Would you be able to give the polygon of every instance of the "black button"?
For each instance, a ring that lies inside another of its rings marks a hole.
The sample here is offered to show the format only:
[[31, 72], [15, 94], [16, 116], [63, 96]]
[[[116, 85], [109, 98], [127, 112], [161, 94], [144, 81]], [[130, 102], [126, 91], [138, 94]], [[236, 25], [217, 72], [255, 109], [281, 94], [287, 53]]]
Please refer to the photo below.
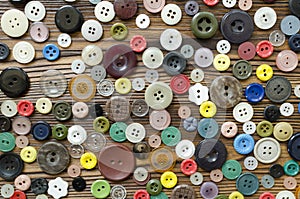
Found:
[[214, 139], [206, 139], [202, 141], [196, 146], [195, 156], [198, 166], [207, 171], [210, 171], [216, 169], [221, 168], [225, 161], [226, 161], [227, 155], [227, 151], [225, 146], [221, 141]]
[[269, 170], [270, 175], [275, 178], [279, 178], [284, 175], [284, 171], [283, 167], [279, 164], [275, 164], [271, 166]]
[[293, 159], [300, 161], [300, 133], [296, 133], [298, 134], [294, 134], [290, 139], [288, 143], [288, 152]]
[[15, 5], [22, 4], [24, 4], [28, 1], [26, 0], [10, 0], [11, 3]]
[[48, 183], [46, 179], [44, 178], [36, 178], [31, 181], [31, 189], [33, 193], [37, 195], [46, 193], [48, 189]]
[[10, 51], [7, 45], [1, 42], [0, 43], [0, 61], [2, 61], [6, 59], [7, 59], [8, 55], [9, 57]]
[[300, 7], [299, 0], [289, 0], [289, 8], [291, 12], [299, 18], [300, 16]]
[[271, 105], [267, 106], [264, 110], [264, 118], [269, 121], [272, 122], [276, 121], [280, 116], [280, 112], [279, 108], [275, 105]]
[[0, 155], [0, 177], [8, 181], [13, 181], [16, 177], [20, 175], [22, 171], [24, 166], [23, 162], [18, 154], [10, 152], [9, 153], [5, 153]]
[[226, 39], [232, 43], [236, 43], [238, 44], [248, 40], [251, 36], [254, 30], [254, 27], [253, 22], [251, 16], [247, 13], [243, 11], [237, 10], [232, 10], [224, 15], [221, 21], [220, 28], [220, 29], [222, 33], [225, 38]]
[[68, 5], [62, 7], [56, 12], [55, 17], [55, 23], [57, 27], [61, 32], [68, 33], [73, 33], [80, 30], [84, 20], [82, 13], [76, 8], [72, 6]]
[[295, 52], [300, 52], [300, 34], [297, 34], [293, 35], [289, 38], [288, 43], [291, 50]]
[[0, 77], [0, 88], [3, 92], [7, 96], [12, 98], [19, 97], [27, 92], [29, 88], [30, 84], [29, 78], [28, 76], [23, 69], [16, 67], [9, 67], [5, 69], [4, 69], [1, 74]]
[[103, 110], [102, 106], [98, 103], [94, 103], [96, 104], [91, 105], [89, 109], [89, 112], [92, 118], [94, 118], [98, 117], [103, 116]]
[[150, 147], [148, 143], [144, 142], [138, 142], [140, 143], [136, 143], [133, 148], [133, 150], [135, 157], [139, 158], [140, 159], [146, 159], [148, 156], [150, 152]]
[[272, 77], [267, 83], [265, 89], [265, 93], [268, 99], [273, 102], [277, 103], [281, 103], [288, 99], [290, 97], [292, 90], [291, 82], [284, 77], [280, 76], [275, 76], [277, 77]]
[[86, 182], [83, 178], [79, 176], [79, 177], [74, 178], [72, 182], [72, 185], [76, 192], [77, 191], [83, 191], [86, 187]]
[[6, 132], [10, 130], [11, 128], [11, 120], [8, 118], [4, 116], [0, 116], [0, 132]]
[[163, 67], [167, 74], [168, 73], [170, 75], [176, 75], [180, 74], [185, 70], [187, 61], [186, 60], [181, 53], [177, 52], [173, 51], [175, 52], [169, 52], [164, 58], [163, 63]]
[[47, 122], [43, 121], [39, 121], [33, 125], [31, 129], [31, 132], [34, 138], [34, 139], [42, 141], [43, 140], [44, 140], [48, 139], [51, 133], [51, 127]]

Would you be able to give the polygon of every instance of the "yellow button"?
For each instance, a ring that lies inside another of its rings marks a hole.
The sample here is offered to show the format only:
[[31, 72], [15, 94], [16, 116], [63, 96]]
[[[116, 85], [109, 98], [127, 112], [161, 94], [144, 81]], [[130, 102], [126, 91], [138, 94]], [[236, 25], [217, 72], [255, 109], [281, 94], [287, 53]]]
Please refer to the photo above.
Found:
[[230, 65], [230, 59], [228, 55], [223, 54], [219, 54], [215, 56], [213, 62], [214, 67], [219, 71], [224, 71], [228, 69]]
[[160, 178], [161, 183], [163, 187], [168, 188], [173, 188], [177, 183], [177, 178], [176, 174], [170, 171], [167, 171], [163, 173]]
[[26, 146], [28, 147], [23, 148], [20, 153], [20, 156], [23, 161], [27, 163], [31, 163], [35, 161], [37, 156], [37, 152], [35, 148], [31, 146]]
[[236, 191], [232, 192], [229, 196], [229, 199], [244, 199], [244, 197], [240, 192]]
[[106, 117], [102, 116], [95, 118], [95, 120], [93, 122], [93, 127], [96, 132], [104, 133], [108, 131], [110, 126], [110, 122], [109, 121]]
[[36, 105], [35, 106], [37, 111], [42, 114], [49, 114], [47, 113], [51, 112], [52, 108], [52, 103], [49, 98], [41, 98], [36, 101]]
[[118, 93], [122, 94], [126, 94], [130, 92], [131, 90], [131, 83], [129, 79], [127, 78], [120, 78], [116, 80], [115, 84], [115, 88]]
[[256, 74], [257, 78], [261, 80], [262, 81], [267, 81], [272, 78], [273, 74], [273, 70], [271, 66], [267, 64], [263, 64], [259, 66], [256, 70]]
[[86, 169], [92, 169], [96, 166], [97, 162], [97, 158], [94, 154], [90, 152], [87, 152], [83, 154], [80, 159], [81, 166]]
[[200, 106], [200, 109], [199, 110], [201, 115], [206, 118], [210, 118], [214, 116], [215, 115], [217, 111], [217, 107], [216, 106], [213, 102], [209, 101], [207, 101], [203, 102]]
[[289, 123], [285, 122], [281, 122], [277, 123], [274, 127], [273, 132], [274, 137], [279, 141], [286, 141], [290, 139], [290, 138], [293, 134], [293, 129], [291, 125]]

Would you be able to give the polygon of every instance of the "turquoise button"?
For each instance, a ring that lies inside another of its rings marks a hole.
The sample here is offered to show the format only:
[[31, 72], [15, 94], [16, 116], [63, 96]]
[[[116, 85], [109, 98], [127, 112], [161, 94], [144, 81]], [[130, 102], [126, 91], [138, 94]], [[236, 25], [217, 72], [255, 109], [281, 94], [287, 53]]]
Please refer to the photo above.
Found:
[[168, 199], [168, 197], [164, 192], [160, 192], [160, 194], [155, 196], [150, 196], [150, 199]]
[[233, 180], [239, 177], [242, 171], [242, 169], [241, 165], [238, 161], [234, 160], [228, 160], [223, 164], [222, 168], [222, 172], [225, 178], [230, 179], [228, 180]]
[[126, 132], [127, 124], [123, 122], [117, 122], [113, 124], [112, 124], [109, 131], [110, 135], [111, 138], [116, 142], [124, 142], [126, 139], [125, 130]]
[[174, 127], [175, 126], [172, 126], [168, 127], [162, 131], [161, 136], [162, 141], [165, 145], [170, 146], [174, 146], [178, 144], [181, 139], [181, 133], [178, 128]]
[[298, 174], [299, 172], [299, 165], [296, 161], [292, 160], [288, 160], [290, 161], [285, 162], [284, 167], [283, 166], [285, 174], [290, 176], [294, 176]]
[[4, 152], [8, 152], [13, 150], [15, 146], [15, 138], [13, 134], [8, 132], [2, 132], [4, 133], [0, 133], [0, 151]]
[[213, 138], [218, 134], [218, 130], [219, 130], [218, 124], [215, 119], [211, 118], [204, 118], [200, 120], [198, 124], [198, 133], [199, 133], [201, 137], [206, 138]]
[[257, 191], [259, 187], [259, 181], [256, 175], [252, 173], [244, 173], [240, 175], [236, 181], [236, 186], [238, 191], [244, 195], [246, 196], [250, 196], [257, 192]]

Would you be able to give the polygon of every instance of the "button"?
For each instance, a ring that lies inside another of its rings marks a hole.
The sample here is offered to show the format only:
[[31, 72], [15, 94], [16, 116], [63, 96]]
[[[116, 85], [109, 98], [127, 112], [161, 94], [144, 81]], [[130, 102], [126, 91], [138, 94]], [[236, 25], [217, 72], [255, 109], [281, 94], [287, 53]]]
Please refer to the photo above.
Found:
[[93, 128], [96, 132], [105, 133], [109, 130], [110, 124], [109, 120], [105, 117], [104, 116], [100, 116], [100, 117], [95, 118], [93, 122]]
[[150, 147], [154, 148], [158, 148], [161, 144], [161, 139], [159, 135], [154, 134], [152, 135], [148, 138], [148, 143], [150, 146]]
[[200, 83], [197, 83], [195, 84], [189, 88], [189, 101], [193, 102], [197, 105], [199, 105], [208, 100], [209, 99], [208, 92], [208, 87], [204, 86]]
[[115, 97], [111, 97], [110, 100], [108, 100], [106, 104], [105, 109], [108, 114], [108, 116], [107, 114], [108, 119], [118, 122], [127, 120], [130, 116], [130, 104], [128, 100], [124, 97], [118, 96], [113, 96]]
[[58, 70], [47, 70], [41, 74], [40, 82], [40, 86], [42, 91], [46, 96], [54, 98], [54, 97], [58, 97], [64, 94], [65, 91], [67, 87], [67, 81], [65, 76]]
[[251, 170], [251, 171], [256, 169], [258, 166], [258, 162], [256, 158], [252, 156], [247, 156], [244, 160], [244, 165], [247, 170]]
[[96, 198], [105, 198], [109, 196], [111, 188], [109, 183], [105, 180], [96, 180], [96, 182], [95, 180], [91, 186], [91, 191], [92, 195]]
[[18, 103], [17, 107], [19, 115], [24, 116], [30, 116], [34, 111], [34, 105], [28, 100], [20, 100]]
[[262, 138], [256, 142], [254, 149], [254, 155], [256, 159], [262, 163], [268, 164], [269, 163], [275, 162], [280, 156], [281, 152], [280, 145], [274, 138], [268, 137], [266, 138]]
[[255, 142], [252, 136], [248, 134], [239, 134], [234, 140], [234, 141], [233, 145], [236, 152], [240, 154], [248, 154], [252, 152], [254, 147]]
[[221, 170], [219, 169], [214, 169], [216, 170], [212, 170], [210, 173], [210, 179], [214, 182], [221, 182], [223, 178], [223, 174]]
[[31, 43], [24, 41], [20, 41], [14, 45], [13, 50], [13, 56], [16, 61], [22, 64], [26, 64], [31, 62], [34, 59], [35, 55], [35, 50]]
[[181, 133], [178, 128], [174, 127], [175, 126], [171, 126], [166, 128], [162, 131], [161, 136], [161, 138], [163, 143], [168, 146], [174, 146], [178, 144], [178, 143], [181, 139]]
[[133, 198], [136, 199], [150, 199], [150, 195], [149, 194], [146, 190], [140, 190], [142, 189], [135, 191]]
[[72, 111], [73, 115], [77, 118], [84, 118], [88, 115], [89, 111], [88, 105], [86, 103], [82, 102], [78, 102], [74, 103], [72, 107]]
[[252, 5], [252, 0], [240, 0], [242, 1], [238, 1], [239, 8], [244, 11], [247, 11], [251, 9]]
[[58, 45], [63, 48], [67, 48], [71, 45], [72, 41], [72, 39], [70, 35], [66, 33], [62, 33], [58, 36], [57, 41]]
[[235, 9], [223, 15], [221, 22], [220, 27], [221, 32], [225, 39], [232, 43], [238, 44], [247, 41], [251, 36], [254, 30], [254, 27], [252, 17], [246, 12]]
[[19, 175], [14, 181], [14, 184], [17, 190], [18, 189], [22, 191], [25, 191], [29, 189], [31, 184], [31, 180], [29, 176], [27, 175], [21, 174], [23, 175]]
[[229, 56], [228, 56], [224, 54], [219, 54], [217, 55], [216, 55], [213, 61], [213, 64], [216, 70], [220, 71], [224, 71], [228, 69], [230, 65], [230, 60]]
[[273, 46], [277, 47], [282, 46], [285, 42], [285, 35], [279, 30], [275, 30], [271, 32], [269, 36], [269, 40]]
[[215, 198], [218, 194], [219, 190], [218, 192], [218, 186], [213, 182], [205, 182], [201, 185], [200, 189], [200, 193], [203, 198]]
[[287, 198], [292, 199], [296, 199], [295, 196], [291, 191], [284, 190], [279, 192], [278, 192], [276, 196], [276, 199], [283, 199]]
[[124, 20], [132, 18], [136, 13], [137, 11], [137, 2], [134, 0], [115, 0], [114, 3], [114, 9], [116, 14], [120, 19]]
[[299, 52], [300, 50], [300, 44], [299, 46], [300, 42], [300, 34], [294, 34], [296, 35], [292, 35], [289, 39], [288, 42], [290, 49], [294, 51], [295, 52]]
[[62, 101], [59, 101], [55, 104], [54, 105], [52, 110], [52, 114], [56, 117], [55, 118], [60, 121], [64, 121], [69, 120], [72, 116], [72, 108], [70, 104], [66, 102]]
[[84, 152], [84, 147], [81, 145], [72, 144], [71, 146], [70, 144], [69, 153], [72, 158], [79, 159], [82, 155]]
[[178, 115], [181, 119], [185, 119], [191, 116], [191, 109], [187, 106], [180, 106], [180, 108], [178, 110]]
[[285, 162], [283, 167], [284, 171], [285, 174], [289, 176], [296, 176], [299, 172], [299, 164], [294, 160], [290, 160], [286, 162]]
[[4, 100], [1, 105], [1, 112], [4, 116], [8, 117], [12, 117], [16, 115], [17, 113], [17, 104], [12, 100]]
[[108, 74], [117, 79], [118, 78], [130, 75], [133, 71], [134, 69], [137, 65], [137, 58], [135, 54], [129, 46], [122, 44], [118, 44], [110, 47], [106, 52], [104, 56], [103, 63], [103, 65], [106, 70]]
[[84, 21], [84, 19], [82, 13], [76, 8], [70, 5], [65, 5], [57, 10], [55, 16], [55, 23], [57, 27], [61, 32], [66, 33], [73, 33], [80, 30], [81, 27]]
[[119, 40], [123, 40], [127, 37], [128, 33], [128, 29], [127, 26], [122, 23], [117, 23], [113, 24], [110, 30], [110, 35], [111, 33], [112, 38], [119, 41]]
[[89, 134], [88, 135], [84, 143], [85, 149], [86, 149], [92, 152], [96, 153], [102, 150], [105, 146], [107, 141], [106, 140], [105, 136], [101, 133], [94, 132]]
[[296, 188], [297, 186], [297, 180], [293, 177], [287, 177], [285, 178], [283, 183], [285, 188], [289, 190], [292, 190]]
[[294, 89], [294, 93], [296, 97], [300, 98], [300, 85], [296, 85]]
[[81, 166], [85, 169], [89, 169], [87, 170], [91, 169], [95, 168], [95, 167], [97, 164], [97, 158], [95, 154], [94, 156], [94, 154], [90, 152], [85, 152], [87, 153], [82, 154], [80, 158], [80, 162]]
[[68, 166], [70, 160], [69, 153], [65, 146], [59, 143], [50, 141], [51, 142], [47, 142], [41, 146], [39, 150], [38, 149], [37, 161], [39, 165], [42, 170], [43, 171], [48, 174], [58, 174], [65, 170]]
[[299, 140], [300, 136], [300, 133], [297, 133], [293, 135], [290, 139], [288, 143], [288, 152], [291, 157], [297, 160], [300, 160], [299, 150], [298, 145], [299, 147], [300, 138]]
[[8, 46], [4, 43], [0, 42], [0, 61], [2, 61], [6, 60], [10, 53], [10, 50]]
[[273, 53], [273, 47], [271, 43], [267, 40], [262, 40], [264, 41], [260, 41], [256, 46], [256, 51], [257, 55], [258, 55], [262, 58], [266, 58], [270, 57]]
[[146, 10], [151, 13], [157, 13], [161, 11], [165, 5], [165, 0], [152, 1], [150, 0], [143, 0], [143, 4]]
[[256, 74], [257, 78], [261, 80], [262, 81], [267, 81], [272, 78], [273, 74], [273, 70], [271, 66], [267, 64], [261, 64], [261, 65], [257, 67], [256, 72]]
[[196, 131], [196, 130], [198, 126], [198, 120], [194, 117], [189, 117], [184, 120], [183, 121], [183, 126], [184, 130], [189, 131], [187, 132], [191, 132]]
[[131, 81], [127, 78], [123, 78], [125, 77], [121, 78], [120, 78], [115, 81], [115, 88], [118, 93], [123, 94], [128, 94], [131, 90]]
[[[184, 71], [186, 67], [187, 62], [186, 60], [180, 53], [173, 51], [174, 52], [169, 52], [164, 58], [163, 63], [163, 67], [167, 74], [172, 75], [170, 76], [178, 75]], [[173, 86], [172, 79], [171, 80], [170, 84], [171, 88]], [[189, 82], [188, 78], [186, 76], [185, 81], [185, 82]], [[185, 77], [182, 75], [178, 77]], [[186, 91], [189, 89], [185, 89]]]
[[245, 96], [248, 101], [252, 103], [257, 103], [263, 100], [265, 93], [264, 89], [262, 85], [257, 83], [252, 83], [248, 85], [245, 90]]
[[43, 140], [45, 140], [49, 138], [51, 132], [51, 128], [49, 124], [47, 122], [43, 121], [39, 121], [37, 122], [33, 125], [31, 129], [31, 133], [33, 134], [34, 139], [42, 141]]
[[49, 187], [47, 192], [49, 192], [47, 193], [55, 198], [60, 198], [65, 197], [68, 193], [68, 182], [64, 181], [61, 177], [58, 177], [53, 180], [50, 180], [48, 184]]
[[176, 186], [177, 182], [177, 178], [176, 174], [171, 171], [166, 171], [161, 175], [160, 180], [160, 181], [163, 187], [168, 188], [172, 188]]
[[64, 140], [67, 136], [68, 132], [68, 128], [65, 125], [61, 124], [56, 124], [56, 125], [52, 127], [52, 137], [58, 140]]
[[145, 38], [146, 37], [144, 37], [140, 35], [136, 35], [132, 37], [130, 41], [130, 47], [131, 47], [133, 51], [137, 52], [141, 52], [145, 50], [147, 46], [147, 42]]
[[94, 42], [99, 40], [102, 36], [103, 34], [103, 30], [102, 26], [98, 21], [94, 20], [86, 20], [82, 25], [81, 29], [81, 33], [84, 39], [90, 42]]
[[112, 3], [108, 1], [102, 1], [98, 3], [97, 4], [94, 10], [94, 13], [96, 17], [99, 21], [104, 23], [112, 21], [115, 16], [115, 14], [114, 7]]
[[[91, 77], [96, 81], [99, 81], [100, 82], [104, 80], [106, 76], [106, 72], [105, 68], [101, 65], [97, 65], [93, 67], [90, 72]], [[82, 74], [84, 72], [83, 70]]]
[[9, 184], [5, 184], [1, 186], [1, 196], [4, 198], [10, 198], [14, 193], [14, 189], [13, 185]]
[[26, 199], [26, 195], [23, 191], [17, 190], [15, 190], [13, 196], [12, 195], [11, 199]]
[[170, 147], [165, 146], [152, 150], [150, 153], [150, 164], [154, 171], [159, 172], [161, 173], [165, 171], [170, 170], [175, 166], [176, 160], [175, 154], [173, 152]]
[[259, 187], [259, 181], [256, 175], [252, 173], [244, 173], [240, 175], [236, 182], [236, 186], [238, 191], [242, 193], [242, 194], [246, 196], [250, 196], [256, 193]]
[[119, 181], [124, 179], [131, 175], [134, 169], [135, 165], [135, 158], [133, 154], [130, 149], [123, 145], [120, 145], [114, 144], [105, 147], [101, 150], [99, 155], [98, 158], [98, 163], [99, 169], [102, 175], [109, 180], [114, 181]]
[[[244, 197], [241, 193], [237, 191], [233, 191], [229, 196], [228, 198], [231, 199], [243, 199]], [[224, 196], [226, 198], [223, 198], [221, 195], [221, 198], [218, 198], [218, 197], [214, 199], [227, 199], [227, 198], [228, 197]]]
[[203, 180], [203, 176], [200, 172], [196, 172], [190, 176], [190, 180], [192, 184], [197, 186], [198, 185], [202, 184]]
[[222, 5], [223, 3], [224, 7], [229, 8], [233, 8], [236, 4], [236, 0], [222, 0]]
[[293, 129], [291, 125], [289, 123], [285, 122], [281, 122], [277, 123], [274, 127], [274, 129], [273, 134], [275, 138], [279, 141], [286, 141], [290, 139], [290, 138], [293, 134]]
[[[182, 42], [182, 36], [180, 32], [178, 30], [174, 29], [167, 29], [161, 33], [160, 38], [160, 43], [163, 48], [168, 51], [172, 51], [178, 49], [180, 46]], [[181, 57], [178, 52], [178, 54], [177, 56]]]
[[254, 114], [253, 107], [249, 104], [245, 102], [241, 102], [234, 107], [233, 112], [233, 116], [236, 121], [243, 123], [251, 120]]
[[282, 166], [279, 164], [275, 164], [271, 166], [269, 170], [271, 176], [275, 178], [279, 178], [284, 175], [284, 171]]
[[180, 158], [184, 159], [188, 159], [192, 157], [194, 154], [195, 150], [195, 146], [191, 141], [187, 140], [182, 140], [179, 142], [178, 143], [175, 148], [176, 155]]
[[94, 66], [98, 64], [102, 61], [103, 57], [103, 53], [101, 48], [99, 46], [93, 45], [88, 45], [82, 50], [81, 57], [84, 63], [90, 66]]
[[242, 172], [242, 168], [240, 164], [237, 160], [228, 160], [223, 164], [222, 169], [222, 170], [224, 177], [230, 180], [232, 180], [236, 179], [240, 176]]
[[190, 16], [193, 16], [198, 13], [200, 8], [199, 9], [199, 5], [196, 1], [192, 0], [190, 0], [186, 2], [185, 5], [184, 9], [186, 14]]
[[89, 108], [90, 111], [89, 112], [90, 114], [89, 115], [93, 118], [98, 117], [103, 115], [103, 110], [102, 106], [98, 103], [93, 103]]
[[247, 79], [251, 76], [252, 72], [252, 66], [248, 61], [244, 60], [238, 60], [233, 66], [232, 71], [234, 76], [238, 79], [243, 80]]
[[79, 145], [83, 143], [86, 139], [87, 137], [87, 133], [86, 131], [82, 126], [78, 125], [75, 125], [71, 126], [68, 130], [68, 134], [67, 138], [68, 140], [71, 144], [75, 144]]
[[[176, 186], [173, 190], [171, 194], [171, 198], [180, 198], [181, 195], [182, 197], [187, 199], [191, 199], [195, 198], [195, 193], [194, 188], [188, 185], [181, 184], [181, 185]], [[163, 199], [167, 199], [165, 198], [160, 198]]]
[[260, 121], [262, 122], [258, 123], [256, 130], [258, 135], [262, 137], [267, 137], [272, 135], [273, 131], [273, 126], [271, 122], [267, 121]]
[[150, 25], [150, 19], [148, 15], [144, 14], [139, 14], [136, 18], [136, 22], [135, 20], [136, 26], [140, 29], [147, 29]]
[[147, 70], [145, 74], [145, 78], [147, 82], [152, 83], [158, 81], [159, 77], [159, 74], [157, 70]]
[[168, 107], [171, 104], [173, 97], [172, 91], [170, 87], [166, 84], [162, 82], [154, 82], [148, 86], [145, 92], [145, 100], [149, 107], [150, 107], [155, 110], [159, 109], [163, 109]]
[[197, 162], [196, 164], [195, 160], [191, 159], [186, 159], [182, 161], [180, 165], [180, 169], [182, 173], [189, 176], [196, 172], [197, 170]]
[[191, 58], [194, 54], [194, 47], [188, 44], [186, 44], [182, 46], [180, 50], [180, 53], [187, 59]]
[[159, 192], [161, 193], [156, 196], [150, 196], [154, 199], [166, 199], [169, 197], [163, 192]]
[[146, 189], [149, 194], [151, 194], [151, 196], [156, 196], [160, 194], [162, 190], [162, 186], [159, 180], [155, 179], [151, 179], [148, 183], [147, 182]]
[[78, 101], [87, 102], [94, 98], [96, 90], [96, 85], [94, 80], [89, 76], [84, 74], [80, 74], [72, 78], [69, 83], [69, 90], [71, 95], [74, 100]]
[[221, 132], [224, 137], [229, 138], [233, 138], [237, 133], [238, 129], [237, 125], [233, 122], [224, 122], [221, 127]]
[[133, 150], [134, 156], [139, 159], [147, 159], [149, 155], [150, 149], [150, 147], [147, 142], [139, 142], [135, 144], [134, 143]]
[[[22, 160], [26, 163], [32, 163], [36, 160], [37, 154], [37, 152], [35, 148], [31, 146], [26, 146], [28, 147], [23, 148], [20, 153], [20, 156]], [[23, 189], [22, 191], [24, 191]]]
[[52, 103], [50, 99], [48, 98], [39, 98], [36, 102], [35, 107], [38, 112], [42, 114], [47, 114], [51, 112], [52, 108]]
[[276, 60], [276, 65], [281, 71], [285, 72], [289, 72], [294, 70], [297, 66], [298, 62], [298, 58], [297, 54], [290, 50], [283, 50], [277, 55]]
[[45, 42], [49, 37], [49, 32], [50, 34], [48, 27], [42, 22], [35, 22], [31, 24], [29, 31], [30, 36], [33, 41], [39, 43]]
[[46, 14], [46, 10], [44, 5], [41, 2], [37, 1], [29, 1], [26, 5], [24, 9], [25, 14], [27, 18], [31, 21], [42, 21], [44, 18]]
[[138, 167], [134, 170], [133, 175], [133, 180], [139, 185], [143, 185], [147, 184], [147, 183], [150, 179], [150, 174], [146, 168], [142, 167]]
[[204, 2], [206, 5], [211, 6], [211, 7], [216, 5], [219, 1], [220, 0], [204, 0]]
[[76, 59], [78, 60], [74, 60], [71, 65], [71, 68], [73, 72], [77, 74], [81, 74], [84, 73], [84, 72], [86, 68], [85, 64], [82, 60]]
[[261, 7], [255, 12], [254, 17], [254, 22], [257, 27], [263, 30], [267, 30], [271, 28], [275, 25], [277, 19], [277, 15], [273, 8], [269, 7]]
[[31, 130], [31, 122], [29, 118], [20, 116], [21, 117], [17, 117], [13, 120], [12, 125], [13, 130], [16, 134], [20, 135], [24, 135], [28, 134]]
[[231, 45], [229, 41], [222, 39], [224, 40], [219, 40], [216, 45], [216, 49], [218, 52], [218, 53], [222, 54], [226, 54], [230, 52], [231, 48]]
[[196, 146], [195, 156], [198, 166], [206, 171], [210, 171], [216, 169], [221, 168], [224, 163], [226, 160], [227, 156], [227, 152], [226, 148], [222, 142], [215, 139], [206, 139], [202, 141]]
[[300, 6], [296, 3], [298, 2], [294, 0], [290, 0], [292, 1], [289, 1], [289, 9], [292, 13], [298, 17], [300, 17], [300, 13], [299, 10]]
[[159, 48], [155, 47], [148, 47], [143, 53], [142, 58], [143, 64], [147, 67], [151, 69], [155, 69], [161, 66], [163, 62], [164, 58], [164, 56], [162, 52]]
[[141, 99], [137, 99], [132, 102], [131, 110], [132, 114], [138, 117], [143, 117], [147, 115], [149, 111], [149, 107], [145, 101], [146, 100]]
[[280, 24], [280, 28], [282, 32], [286, 35], [290, 36], [295, 34], [299, 32], [300, 28], [300, 21], [296, 16], [292, 15], [287, 15], [281, 20]]
[[269, 121], [272, 122], [276, 121], [280, 116], [280, 112], [279, 108], [275, 105], [270, 105], [266, 107], [264, 111], [264, 118]]
[[191, 29], [193, 34], [198, 38], [202, 39], [206, 39], [210, 38], [214, 36], [218, 28], [218, 22], [216, 18], [213, 13], [209, 12], [198, 12], [197, 14], [193, 16], [191, 23]]
[[15, 142], [16, 142], [16, 146], [19, 148], [24, 148], [29, 145], [29, 141], [27, 137], [28, 136], [17, 136]]
[[86, 182], [83, 178], [79, 176], [80, 177], [75, 177], [72, 182], [72, 187], [73, 185], [74, 190], [79, 192], [82, 191], [86, 188]]
[[245, 42], [239, 45], [238, 49], [238, 53], [239, 57], [245, 60], [250, 60], [254, 58], [256, 54], [256, 48], [254, 44], [250, 42], [246, 41], [248, 42]]
[[162, 21], [168, 25], [176, 25], [181, 20], [182, 14], [181, 10], [179, 6], [175, 4], [166, 4], [161, 11], [161, 17]]
[[288, 99], [291, 94], [292, 87], [290, 82], [285, 77], [277, 76], [269, 80], [266, 85], [265, 90], [266, 95], [269, 100], [276, 103], [281, 103]]
[[124, 142], [126, 139], [125, 130], [126, 132], [127, 125], [126, 123], [120, 122], [115, 122], [117, 123], [113, 123], [110, 128], [109, 133], [110, 133], [110, 137], [116, 142]]
[[20, 37], [26, 33], [28, 28], [29, 23], [27, 18], [25, 14], [21, 11], [16, 9], [9, 9], [4, 12], [1, 18], [1, 28], [5, 34], [13, 38]]
[[97, 86], [97, 91], [101, 96], [105, 96], [106, 97], [112, 95], [114, 91], [114, 85], [111, 81], [107, 79], [104, 79], [98, 83]]
[[267, 175], [262, 176], [261, 179], [261, 184], [264, 188], [269, 189], [273, 187], [275, 183], [275, 182], [274, 178], [270, 175], [267, 174]]
[[23, 169], [24, 165], [23, 161], [21, 160], [20, 156], [14, 153], [10, 152], [11, 153], [4, 153], [0, 155], [0, 177], [8, 181], [13, 181], [16, 177], [20, 175]]
[[131, 123], [131, 124], [127, 126], [125, 133], [127, 140], [132, 143], [136, 143], [140, 142], [144, 139], [146, 135], [146, 131], [143, 125], [139, 123]]
[[204, 118], [199, 121], [197, 130], [201, 137], [207, 139], [213, 138], [218, 134], [218, 130], [219, 128], [218, 124], [215, 119], [211, 118]]
[[0, 134], [0, 140], [2, 144], [0, 147], [0, 151], [5, 152], [7, 152], [12, 151], [15, 147], [15, 138], [13, 134], [9, 132], [4, 132]]
[[298, 199], [299, 197], [299, 193], [300, 189], [299, 186], [296, 190], [295, 195]]

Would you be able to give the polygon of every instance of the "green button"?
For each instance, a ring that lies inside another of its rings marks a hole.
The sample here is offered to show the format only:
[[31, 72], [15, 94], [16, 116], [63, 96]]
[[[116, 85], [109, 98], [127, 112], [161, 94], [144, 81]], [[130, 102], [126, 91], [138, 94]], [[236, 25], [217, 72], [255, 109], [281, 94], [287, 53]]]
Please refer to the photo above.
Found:
[[222, 168], [222, 172], [224, 176], [225, 177], [230, 180], [234, 180], [234, 179], [238, 178], [242, 171], [242, 169], [241, 165], [238, 161], [234, 160], [228, 160], [223, 164]]
[[247, 79], [251, 76], [252, 72], [252, 66], [248, 61], [244, 60], [238, 60], [233, 66], [232, 71], [234, 76], [238, 79], [243, 80]]
[[238, 191], [242, 194], [246, 196], [250, 196], [256, 193], [259, 187], [259, 181], [256, 175], [252, 173], [244, 173], [240, 175], [236, 181], [236, 186]]
[[111, 34], [113, 39], [118, 40], [123, 40], [127, 37], [128, 33], [128, 28], [122, 23], [116, 23], [113, 25], [112, 26], [110, 30], [110, 34]]
[[126, 139], [125, 130], [126, 132], [127, 124], [123, 122], [117, 122], [113, 124], [112, 124], [109, 131], [110, 135], [111, 138], [116, 142], [124, 142]]
[[215, 199], [228, 199], [228, 197], [224, 195], [219, 195], [214, 198]]
[[191, 24], [191, 29], [194, 35], [198, 38], [202, 39], [206, 39], [210, 38], [214, 36], [218, 28], [218, 22], [216, 18], [213, 13], [207, 12], [199, 12], [199, 13], [195, 15], [192, 19]]
[[162, 190], [162, 186], [160, 181], [156, 179], [152, 179], [147, 183], [146, 188], [147, 192], [151, 195], [159, 195]]
[[96, 198], [100, 198], [100, 199], [108, 197], [110, 193], [110, 188], [111, 190], [110, 184], [105, 180], [97, 180], [94, 182], [93, 183], [91, 187], [91, 191], [92, 195]]
[[261, 121], [257, 126], [256, 131], [257, 129], [257, 134], [262, 137], [267, 137], [272, 135], [273, 131], [273, 126], [271, 122], [267, 121]]
[[68, 133], [68, 129], [65, 125], [61, 124], [56, 124], [56, 125], [52, 127], [52, 137], [53, 137], [58, 140], [62, 140], [66, 138]]
[[181, 134], [178, 128], [174, 127], [175, 126], [171, 126], [169, 127], [168, 127], [162, 131], [161, 135], [162, 141], [165, 145], [170, 146], [174, 146], [178, 144], [180, 142], [181, 138]]
[[95, 118], [93, 122], [93, 127], [96, 132], [104, 133], [108, 131], [110, 126], [110, 122], [109, 121], [106, 117], [102, 116]]
[[60, 101], [56, 103], [53, 107], [52, 112], [56, 119], [60, 121], [65, 121], [70, 119], [72, 115], [72, 108], [70, 104], [64, 101]]
[[15, 138], [13, 134], [8, 132], [2, 132], [4, 133], [0, 133], [0, 151], [4, 152], [8, 152], [13, 150], [15, 146]]
[[168, 199], [168, 196], [163, 192], [159, 192], [161, 193], [155, 196], [154, 195], [152, 196], [151, 194], [150, 199]]
[[299, 172], [299, 165], [296, 161], [292, 160], [288, 160], [290, 161], [285, 162], [284, 167], [283, 166], [285, 174], [290, 176], [294, 176], [298, 174]]

